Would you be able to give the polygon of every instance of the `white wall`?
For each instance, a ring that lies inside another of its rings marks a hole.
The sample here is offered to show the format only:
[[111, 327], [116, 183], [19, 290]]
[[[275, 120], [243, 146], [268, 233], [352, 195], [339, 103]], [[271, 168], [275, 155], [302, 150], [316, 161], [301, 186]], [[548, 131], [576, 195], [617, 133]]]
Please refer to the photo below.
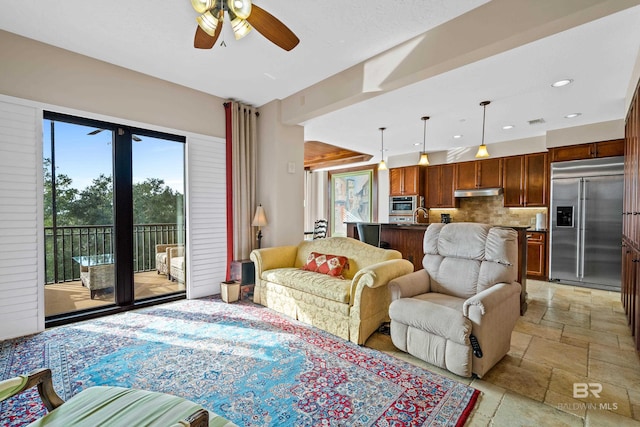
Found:
[[0, 30], [0, 94], [93, 113], [175, 129], [186, 130], [197, 134], [225, 137], [225, 119], [223, 99], [146, 75]]
[[631, 105], [631, 103], [636, 92], [637, 87], [640, 82], [640, 47], [639, 47], [634, 68], [631, 77], [625, 98], [625, 102], [624, 106], [625, 108], [625, 112], [628, 112]]
[[327, 200], [328, 188], [328, 173], [325, 171], [314, 171], [312, 172], [307, 172], [307, 186], [305, 190], [305, 206], [304, 231], [313, 231], [315, 221], [319, 219], [329, 219]]
[[551, 131], [547, 131], [546, 144], [547, 148], [593, 142], [603, 141], [624, 138], [624, 119], [604, 122], [561, 129]]
[[269, 224], [262, 228], [263, 234], [262, 247], [298, 244], [304, 237], [304, 134], [302, 126], [292, 126], [282, 125], [280, 121], [280, 101], [274, 101], [259, 108], [258, 129], [258, 165], [257, 202], [262, 204]]

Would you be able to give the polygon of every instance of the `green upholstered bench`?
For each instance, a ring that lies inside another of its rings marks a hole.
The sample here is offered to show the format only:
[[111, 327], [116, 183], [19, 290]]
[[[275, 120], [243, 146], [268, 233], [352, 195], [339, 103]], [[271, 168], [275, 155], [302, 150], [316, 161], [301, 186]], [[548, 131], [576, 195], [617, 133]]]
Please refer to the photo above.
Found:
[[181, 427], [185, 426], [200, 427], [230, 427], [236, 425], [222, 417], [209, 412], [197, 404], [186, 399], [168, 394], [120, 387], [98, 386], [85, 389], [65, 402], [54, 392], [50, 369], [40, 369], [29, 374], [16, 377], [0, 382], [0, 402], [36, 385], [43, 402], [49, 411], [47, 415], [33, 422], [30, 426], [126, 426], [131, 427], [136, 426]]

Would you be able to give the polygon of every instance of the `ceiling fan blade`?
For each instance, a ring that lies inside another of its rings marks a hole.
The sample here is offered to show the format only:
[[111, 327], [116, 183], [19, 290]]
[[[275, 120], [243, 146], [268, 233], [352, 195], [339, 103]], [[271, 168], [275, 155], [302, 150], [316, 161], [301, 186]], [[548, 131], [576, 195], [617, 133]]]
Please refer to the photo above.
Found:
[[208, 34], [198, 26], [197, 27], [194, 40], [194, 47], [200, 49], [211, 49], [214, 45], [221, 31], [222, 25], [220, 23], [216, 29], [215, 36], [213, 37]]
[[298, 45], [299, 41], [298, 37], [287, 27], [280, 21], [268, 12], [256, 5], [252, 3], [251, 13], [246, 19], [252, 27], [253, 27], [265, 37], [283, 49], [289, 51]]

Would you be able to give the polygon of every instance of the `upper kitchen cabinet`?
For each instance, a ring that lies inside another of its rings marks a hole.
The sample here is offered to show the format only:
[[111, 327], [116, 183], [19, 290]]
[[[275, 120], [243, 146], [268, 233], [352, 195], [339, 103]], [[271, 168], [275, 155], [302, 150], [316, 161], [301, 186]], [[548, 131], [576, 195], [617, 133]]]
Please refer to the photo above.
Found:
[[454, 198], [454, 188], [455, 164], [444, 164], [442, 165], [430, 166], [426, 167], [425, 174], [425, 186], [426, 190], [425, 199], [426, 207], [434, 209], [441, 208], [453, 208], [457, 207], [457, 199]]
[[457, 163], [456, 166], [456, 189], [494, 188], [502, 187], [502, 158], [490, 159]]
[[504, 207], [546, 207], [548, 196], [548, 158], [547, 153], [536, 153], [527, 155], [507, 157], [503, 159]]
[[550, 148], [550, 161], [555, 162], [594, 158], [605, 157], [620, 156], [624, 155], [624, 139], [606, 141], [559, 147]]
[[390, 196], [416, 195], [421, 195], [422, 190], [423, 176], [421, 172], [421, 167], [416, 165], [417, 166], [410, 166], [398, 168], [393, 168], [389, 170], [390, 184]]

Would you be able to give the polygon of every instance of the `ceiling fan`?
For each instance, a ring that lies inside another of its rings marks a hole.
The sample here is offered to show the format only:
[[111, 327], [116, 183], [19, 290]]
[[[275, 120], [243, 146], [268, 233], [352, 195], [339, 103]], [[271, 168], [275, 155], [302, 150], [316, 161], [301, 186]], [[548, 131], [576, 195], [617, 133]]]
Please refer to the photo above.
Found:
[[299, 43], [298, 37], [278, 19], [249, 0], [191, 0], [192, 6], [200, 15], [196, 19], [198, 23], [194, 40], [194, 47], [201, 49], [211, 49], [220, 35], [224, 18], [224, 12], [228, 13], [235, 37], [238, 41], [254, 28], [270, 41], [285, 50], [290, 51]]
[[[105, 130], [103, 129], [96, 129], [86, 134], [90, 136], [95, 135]], [[135, 135], [132, 135], [133, 142], [134, 141], [138, 142], [142, 141], [142, 139]]]

